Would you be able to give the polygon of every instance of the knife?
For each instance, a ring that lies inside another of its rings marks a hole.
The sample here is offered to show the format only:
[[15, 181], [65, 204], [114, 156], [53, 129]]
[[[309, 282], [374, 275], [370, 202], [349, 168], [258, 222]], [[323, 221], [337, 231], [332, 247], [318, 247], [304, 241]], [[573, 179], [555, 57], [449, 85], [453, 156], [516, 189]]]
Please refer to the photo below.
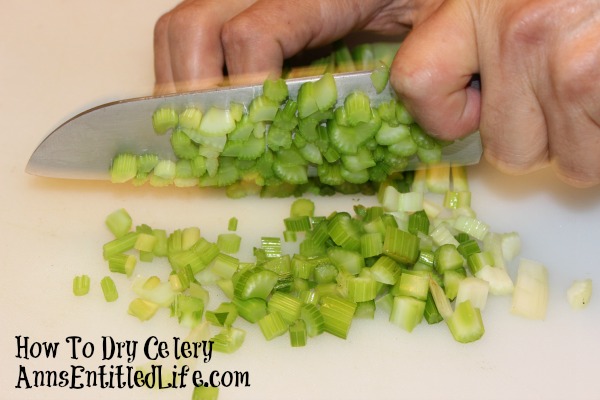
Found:
[[[238, 102], [248, 106], [252, 99], [262, 93], [262, 83], [244, 86], [231, 86], [193, 92], [150, 97], [142, 97], [112, 102], [95, 107], [76, 115], [51, 132], [38, 146], [33, 153], [26, 167], [26, 172], [33, 175], [57, 178], [99, 180], [110, 180], [109, 168], [113, 159], [119, 153], [129, 152], [137, 154], [146, 153], [156, 153], [160, 158], [175, 160], [168, 135], [156, 135], [152, 125], [152, 116], [155, 110], [164, 106], [170, 106], [179, 109], [192, 105], [205, 110], [212, 106], [227, 108], [231, 102]], [[371, 79], [371, 71], [334, 74], [338, 92], [338, 104], [342, 104], [345, 97], [353, 91], [359, 90], [368, 94], [374, 106], [393, 98], [393, 91], [389, 86], [378, 94], [374, 88]], [[483, 152], [479, 134], [475, 133], [444, 147], [441, 161], [464, 165], [477, 164]], [[319, 77], [287, 79], [290, 97], [295, 99], [301, 85], [308, 81], [316, 81]], [[418, 160], [409, 162], [408, 169], [418, 169]]]

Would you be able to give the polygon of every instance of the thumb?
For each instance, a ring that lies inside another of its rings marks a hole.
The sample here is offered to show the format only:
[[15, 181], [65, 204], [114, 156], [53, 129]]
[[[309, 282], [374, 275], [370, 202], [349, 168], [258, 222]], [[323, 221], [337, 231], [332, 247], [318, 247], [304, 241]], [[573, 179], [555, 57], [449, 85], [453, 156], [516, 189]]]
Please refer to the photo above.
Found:
[[419, 124], [428, 132], [442, 139], [453, 140], [478, 130], [480, 111], [480, 91], [469, 85], [472, 75], [479, 72], [476, 36], [474, 23], [468, 0], [447, 0], [426, 20], [409, 34], [400, 47], [391, 68], [391, 83], [401, 99]]

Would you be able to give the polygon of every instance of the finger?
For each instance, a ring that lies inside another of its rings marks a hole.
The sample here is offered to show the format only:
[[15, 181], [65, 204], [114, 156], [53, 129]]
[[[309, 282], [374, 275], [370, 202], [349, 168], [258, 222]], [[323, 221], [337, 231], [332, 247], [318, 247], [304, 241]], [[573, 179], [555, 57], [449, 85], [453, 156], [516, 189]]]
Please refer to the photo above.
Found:
[[600, 32], [594, 19], [586, 16], [578, 20], [577, 29], [562, 33], [563, 45], [550, 55], [550, 68], [551, 83], [544, 86], [547, 98], [557, 99], [556, 103], [550, 103], [547, 112], [550, 157], [558, 176], [571, 185], [585, 187], [600, 183], [600, 87], [593, 83], [600, 82]]
[[154, 61], [155, 83], [155, 93], [157, 95], [175, 92], [175, 88], [171, 66], [171, 59], [168, 42], [168, 27], [171, 14], [167, 13], [160, 17], [154, 28]]
[[175, 82], [177, 91], [186, 91], [214, 86], [222, 80], [223, 74], [224, 59], [220, 36], [222, 27], [225, 22], [251, 4], [254, 0], [240, 0], [230, 1], [225, 4], [219, 0], [190, 0], [182, 3], [168, 14], [166, 28], [156, 28], [163, 33], [159, 46], [168, 48], [162, 54], [163, 58], [170, 61], [170, 66], [159, 66], [159, 71], [165, 71], [166, 78], [162, 79], [169, 81], [168, 73], [170, 68], [171, 75], [170, 79]]
[[480, 93], [478, 89], [468, 86], [473, 74], [479, 72], [478, 54], [474, 23], [469, 3], [461, 0], [448, 0], [440, 6], [435, 13], [410, 33], [400, 48], [392, 64], [390, 79], [394, 88], [409, 110], [427, 132], [444, 139], [454, 139], [475, 131], [478, 127], [480, 114]]
[[330, 43], [345, 36], [352, 31], [380, 26], [381, 30], [391, 34], [406, 31], [409, 24], [402, 21], [408, 18], [409, 12], [399, 13], [401, 19], [385, 12], [393, 2], [377, 0], [339, 0], [333, 1], [311, 0], [260, 0], [227, 23], [224, 28], [222, 38], [227, 66], [230, 73], [239, 76], [254, 76], [254, 80], [259, 80], [272, 73], [279, 73], [285, 60], [304, 49], [313, 48]]

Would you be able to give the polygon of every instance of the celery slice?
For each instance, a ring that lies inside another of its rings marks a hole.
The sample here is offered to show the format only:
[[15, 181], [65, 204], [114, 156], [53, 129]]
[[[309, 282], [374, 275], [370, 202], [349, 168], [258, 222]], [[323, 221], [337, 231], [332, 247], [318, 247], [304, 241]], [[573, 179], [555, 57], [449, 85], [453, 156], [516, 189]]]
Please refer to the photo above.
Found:
[[90, 277], [84, 274], [73, 278], [73, 283], [72, 288], [74, 296], [83, 296], [89, 293], [90, 285]]
[[118, 292], [115, 284], [111, 277], [106, 276], [100, 281], [102, 291], [105, 299], [108, 302], [112, 302], [118, 300]]
[[467, 343], [475, 341], [481, 338], [485, 331], [480, 310], [474, 307], [469, 300], [466, 300], [456, 306], [454, 312], [446, 321], [449, 328], [455, 340], [461, 343]]

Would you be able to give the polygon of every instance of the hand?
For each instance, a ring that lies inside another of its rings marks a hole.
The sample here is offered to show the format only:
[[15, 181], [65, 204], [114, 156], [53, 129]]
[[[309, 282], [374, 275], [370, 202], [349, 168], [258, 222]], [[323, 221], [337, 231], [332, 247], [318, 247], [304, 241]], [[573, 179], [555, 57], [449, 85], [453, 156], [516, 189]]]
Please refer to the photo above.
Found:
[[157, 92], [185, 91], [213, 86], [223, 80], [223, 67], [226, 66], [229, 77], [238, 80], [260, 82], [271, 73], [280, 73], [284, 61], [303, 50], [323, 46], [356, 31], [390, 35], [403, 35], [437, 8], [443, 0], [216, 0], [186, 0], [160, 18], [156, 25], [154, 43]]
[[[558, 176], [573, 186], [589, 186], [600, 183], [600, 2], [573, 0], [447, 0], [427, 21], [415, 28], [403, 43], [392, 67], [392, 84], [416, 118], [427, 131], [446, 139], [454, 139], [480, 128], [486, 158], [501, 170], [511, 173], [525, 173], [551, 162]], [[473, 73], [481, 73], [482, 92], [466, 86]]]

